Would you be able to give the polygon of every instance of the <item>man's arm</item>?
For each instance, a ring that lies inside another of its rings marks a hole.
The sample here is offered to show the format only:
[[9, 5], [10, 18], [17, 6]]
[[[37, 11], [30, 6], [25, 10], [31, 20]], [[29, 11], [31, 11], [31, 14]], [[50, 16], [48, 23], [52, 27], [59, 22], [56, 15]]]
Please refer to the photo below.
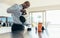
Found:
[[22, 11], [21, 9], [22, 15], [26, 15], [26, 13], [27, 15], [26, 10], [22, 9]]
[[15, 12], [17, 8], [16, 9], [17, 5], [18, 4], [14, 4], [14, 5], [7, 9], [7, 13], [14, 13]]

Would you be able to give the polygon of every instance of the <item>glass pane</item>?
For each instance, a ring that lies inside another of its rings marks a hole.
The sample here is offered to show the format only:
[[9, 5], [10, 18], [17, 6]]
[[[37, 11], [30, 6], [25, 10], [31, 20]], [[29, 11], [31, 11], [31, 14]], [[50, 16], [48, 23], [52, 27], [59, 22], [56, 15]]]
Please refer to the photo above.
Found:
[[32, 13], [32, 17], [31, 17], [34, 23], [35, 22], [42, 22], [42, 13], [40, 12], [34, 12], [36, 13]]
[[1, 18], [2, 20], [2, 22], [6, 22], [6, 18]]
[[43, 17], [42, 19], [43, 15], [42, 17], [42, 12], [32, 12], [31, 11], [30, 16], [31, 23], [35, 23], [35, 25], [39, 23], [37, 22], [41, 22], [42, 24], [43, 20], [42, 22]]
[[8, 17], [8, 22], [13, 22], [13, 18], [12, 17]]

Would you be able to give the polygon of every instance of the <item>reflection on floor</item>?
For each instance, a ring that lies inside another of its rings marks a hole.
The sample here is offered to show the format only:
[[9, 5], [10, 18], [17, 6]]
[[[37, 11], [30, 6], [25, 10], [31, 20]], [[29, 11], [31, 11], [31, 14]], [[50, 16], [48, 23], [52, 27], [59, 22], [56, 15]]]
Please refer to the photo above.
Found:
[[[60, 38], [60, 24], [59, 25], [53, 24], [53, 25], [48, 25], [48, 28], [47, 28], [48, 29], [47, 32], [45, 30], [44, 33], [42, 34], [42, 38]], [[48, 33], [47, 32], [48, 32]]]
[[[0, 27], [1, 32], [0, 30], [0, 38], [12, 38], [11, 33], [12, 35], [11, 31], [11, 28], [9, 27], [10, 28], [3, 27], [1, 29]], [[24, 35], [24, 38], [38, 38], [38, 36], [36, 32], [35, 33], [35, 28], [32, 28], [32, 31], [28, 32], [28, 31], [24, 33], [23, 37]], [[16, 37], [16, 38], [20, 38], [22, 36], [18, 35], [17, 36], [19, 37], [14, 36], [17, 34], [13, 34], [13, 38]], [[4, 31], [5, 31], [5, 32], [4, 33]], [[9, 33], [8, 34], [8, 32], [9, 32]], [[3, 33], [3, 34], [2, 35], [2, 33]], [[18, 34], [19, 34], [19, 33], [18, 32]]]
[[[48, 25], [48, 29], [47, 27], [48, 31], [47, 29], [48, 33], [47, 35], [46, 29], [43, 34], [42, 32], [42, 38], [60, 38], [60, 25]], [[5, 35], [6, 31], [9, 32], [11, 31], [9, 30], [10, 28], [11, 27], [2, 29], [0, 27], [0, 38], [8, 38], [9, 37], [10, 38], [9, 34], [10, 35], [12, 34], [9, 33], [6, 34]], [[38, 38], [38, 35], [34, 32], [35, 30], [33, 27], [32, 30], [33, 31], [27, 32], [24, 34], [24, 38]], [[5, 33], [3, 31], [4, 30], [5, 32]], [[6, 29], [5, 31], [4, 29]], [[4, 33], [4, 34], [1, 34], [3, 33]], [[3, 27], [2, 26], [2, 28], [3, 28]]]

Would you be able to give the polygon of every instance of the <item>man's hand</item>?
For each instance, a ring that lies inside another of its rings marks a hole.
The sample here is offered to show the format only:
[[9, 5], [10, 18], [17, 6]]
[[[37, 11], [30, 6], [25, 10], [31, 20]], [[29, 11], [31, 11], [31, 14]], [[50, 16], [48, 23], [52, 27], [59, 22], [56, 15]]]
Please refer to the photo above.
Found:
[[27, 13], [25, 12], [27, 11], [23, 9], [22, 11], [21, 9], [22, 15], [26, 15]]

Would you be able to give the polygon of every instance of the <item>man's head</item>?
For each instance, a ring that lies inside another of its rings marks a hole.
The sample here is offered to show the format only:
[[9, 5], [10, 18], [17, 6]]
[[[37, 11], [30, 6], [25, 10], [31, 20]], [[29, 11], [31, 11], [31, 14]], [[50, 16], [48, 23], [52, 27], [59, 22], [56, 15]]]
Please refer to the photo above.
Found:
[[24, 9], [25, 9], [29, 7], [30, 6], [30, 2], [28, 1], [26, 1], [22, 4], [23, 8]]

